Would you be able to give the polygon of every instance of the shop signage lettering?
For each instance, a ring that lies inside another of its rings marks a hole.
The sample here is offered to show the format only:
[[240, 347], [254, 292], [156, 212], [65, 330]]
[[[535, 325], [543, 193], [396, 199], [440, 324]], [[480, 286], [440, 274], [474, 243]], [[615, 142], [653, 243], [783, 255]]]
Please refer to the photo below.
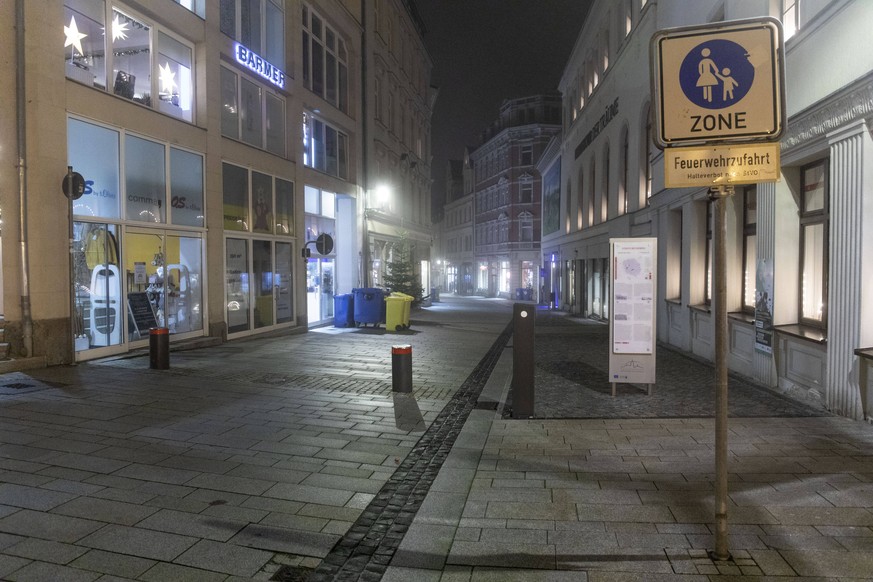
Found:
[[105, 189], [99, 190], [93, 190], [94, 180], [86, 180], [83, 195], [91, 195], [99, 197], [108, 198], [115, 198], [115, 194]]
[[234, 52], [237, 62], [245, 66], [278, 87], [284, 89], [285, 85], [285, 73], [257, 54], [241, 44], [236, 43]]
[[575, 152], [575, 158], [578, 158], [608, 124], [615, 118], [619, 111], [619, 98], [617, 96], [613, 103], [607, 106], [604, 112], [599, 119], [576, 147]]
[[158, 199], [153, 199], [148, 197], [132, 195], [128, 195], [127, 199], [129, 202], [133, 202], [147, 204], [160, 207], [162, 202]]
[[171, 206], [176, 209], [188, 209], [196, 211], [200, 211], [202, 209], [199, 205], [192, 203], [188, 203], [187, 198], [183, 196], [173, 196], [171, 199]]

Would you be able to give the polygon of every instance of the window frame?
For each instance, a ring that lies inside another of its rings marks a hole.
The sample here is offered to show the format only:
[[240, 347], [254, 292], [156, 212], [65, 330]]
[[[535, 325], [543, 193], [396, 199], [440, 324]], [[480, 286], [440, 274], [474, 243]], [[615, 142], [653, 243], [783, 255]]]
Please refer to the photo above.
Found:
[[[303, 68], [302, 85], [311, 92], [345, 113], [349, 113], [349, 103], [350, 93], [349, 88], [350, 72], [349, 43], [334, 27], [330, 25], [320, 12], [314, 10], [311, 4], [302, 3], [301, 32]], [[319, 23], [316, 31], [313, 19], [317, 19]], [[321, 64], [317, 76], [316, 63]]]
[[[233, 139], [284, 158], [287, 156], [288, 148], [287, 138], [288, 134], [287, 111], [287, 101], [283, 95], [258, 79], [226, 65], [222, 64], [220, 68], [220, 76], [231, 75], [235, 78], [235, 107], [228, 104], [222, 104], [221, 127], [222, 137]], [[260, 122], [258, 134], [260, 139], [260, 144], [244, 138], [243, 125], [243, 94], [244, 82], [254, 86], [259, 91], [259, 110]], [[274, 99], [276, 103], [275, 107], [282, 113], [282, 120], [283, 126], [279, 132], [271, 131], [269, 127], [269, 119], [270, 99]], [[225, 132], [225, 121], [234, 121], [236, 126], [236, 136]], [[281, 151], [270, 148], [272, 135], [274, 143], [281, 143]], [[224, 113], [229, 107], [235, 110], [234, 114], [226, 117]], [[278, 134], [278, 142], [274, 140]]]
[[[742, 234], [742, 261], [741, 306], [741, 312], [749, 314], [755, 314], [755, 303], [757, 259], [757, 185], [747, 185], [743, 190], [742, 211], [743, 215]], [[751, 265], [749, 263], [749, 251], [756, 253]], [[751, 289], [751, 295], [748, 294]]]
[[[800, 192], [799, 225], [800, 231], [799, 244], [798, 303], [798, 320], [801, 325], [822, 329], [827, 329], [828, 313], [828, 292], [829, 282], [828, 278], [829, 262], [829, 201], [830, 197], [829, 168], [829, 158], [822, 158], [800, 168]], [[822, 225], [821, 274], [822, 285], [820, 290], [822, 309], [820, 320], [806, 316], [804, 310], [803, 280], [807, 263], [806, 246], [807, 228]], [[823, 197], [822, 208], [806, 211], [806, 204], [808, 195], [807, 172], [819, 167], [822, 169], [822, 191]]]
[[[196, 55], [194, 43], [123, 4], [112, 0], [92, 0], [91, 4], [102, 7], [102, 22], [91, 20], [104, 29], [111, 27], [113, 35], [103, 35], [103, 42], [93, 45], [92, 53], [86, 56], [79, 48], [87, 35], [78, 32], [79, 22], [74, 23], [76, 14], [81, 16], [88, 3], [65, 0], [63, 4], [65, 43], [63, 48], [66, 78], [106, 92], [188, 123], [193, 123], [196, 118], [197, 71]], [[123, 51], [118, 50], [127, 38], [133, 31], [126, 28], [127, 22], [116, 24], [119, 15], [142, 26], [139, 34], [147, 34], [147, 48], [130, 47]], [[133, 75], [130, 64], [122, 64], [121, 58], [134, 56], [147, 52], [148, 66], [148, 80], [137, 84], [135, 78], [144, 74], [137, 69]], [[166, 48], [172, 43], [179, 43], [177, 47], [187, 51], [188, 66], [170, 53], [177, 52]], [[172, 87], [165, 91], [164, 80], [174, 83], [179, 81], [180, 93], [174, 93]], [[95, 62], [102, 48], [102, 66]], [[183, 69], [187, 69], [187, 80], [182, 81]], [[183, 90], [191, 92], [183, 102]], [[67, 11], [73, 12], [68, 26]], [[168, 40], [162, 43], [162, 37]]]

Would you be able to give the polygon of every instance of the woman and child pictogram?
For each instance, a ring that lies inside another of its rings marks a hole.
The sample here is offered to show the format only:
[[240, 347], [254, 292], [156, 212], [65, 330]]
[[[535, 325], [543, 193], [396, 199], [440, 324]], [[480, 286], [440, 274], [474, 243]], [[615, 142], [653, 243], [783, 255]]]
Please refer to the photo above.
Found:
[[713, 59], [710, 58], [711, 52], [709, 48], [704, 48], [700, 51], [702, 57], [698, 64], [698, 78], [696, 86], [703, 88], [703, 98], [708, 102], [712, 103], [712, 87], [718, 85], [720, 80], [722, 84], [722, 101], [734, 100], [734, 88], [738, 87], [739, 83], [732, 77], [730, 68], [726, 67], [719, 70]]

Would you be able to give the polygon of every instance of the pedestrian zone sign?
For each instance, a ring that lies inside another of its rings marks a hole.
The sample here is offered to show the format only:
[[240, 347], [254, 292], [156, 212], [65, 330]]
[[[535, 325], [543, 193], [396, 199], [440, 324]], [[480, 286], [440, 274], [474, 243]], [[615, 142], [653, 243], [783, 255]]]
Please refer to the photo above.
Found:
[[784, 128], [785, 103], [783, 74], [782, 28], [778, 20], [767, 17], [658, 31], [651, 40], [653, 94], [655, 98], [655, 142], [661, 147], [778, 140]]

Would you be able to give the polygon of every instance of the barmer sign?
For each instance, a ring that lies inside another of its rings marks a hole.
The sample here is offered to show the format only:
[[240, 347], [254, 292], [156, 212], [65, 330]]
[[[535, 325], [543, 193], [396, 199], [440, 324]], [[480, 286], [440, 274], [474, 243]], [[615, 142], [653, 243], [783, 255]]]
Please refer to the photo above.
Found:
[[702, 26], [668, 29], [654, 34], [651, 43], [653, 92], [658, 108], [655, 114], [656, 142], [660, 148], [686, 145], [777, 140], [783, 131], [785, 110], [782, 74], [781, 25], [773, 18], [758, 18]]

